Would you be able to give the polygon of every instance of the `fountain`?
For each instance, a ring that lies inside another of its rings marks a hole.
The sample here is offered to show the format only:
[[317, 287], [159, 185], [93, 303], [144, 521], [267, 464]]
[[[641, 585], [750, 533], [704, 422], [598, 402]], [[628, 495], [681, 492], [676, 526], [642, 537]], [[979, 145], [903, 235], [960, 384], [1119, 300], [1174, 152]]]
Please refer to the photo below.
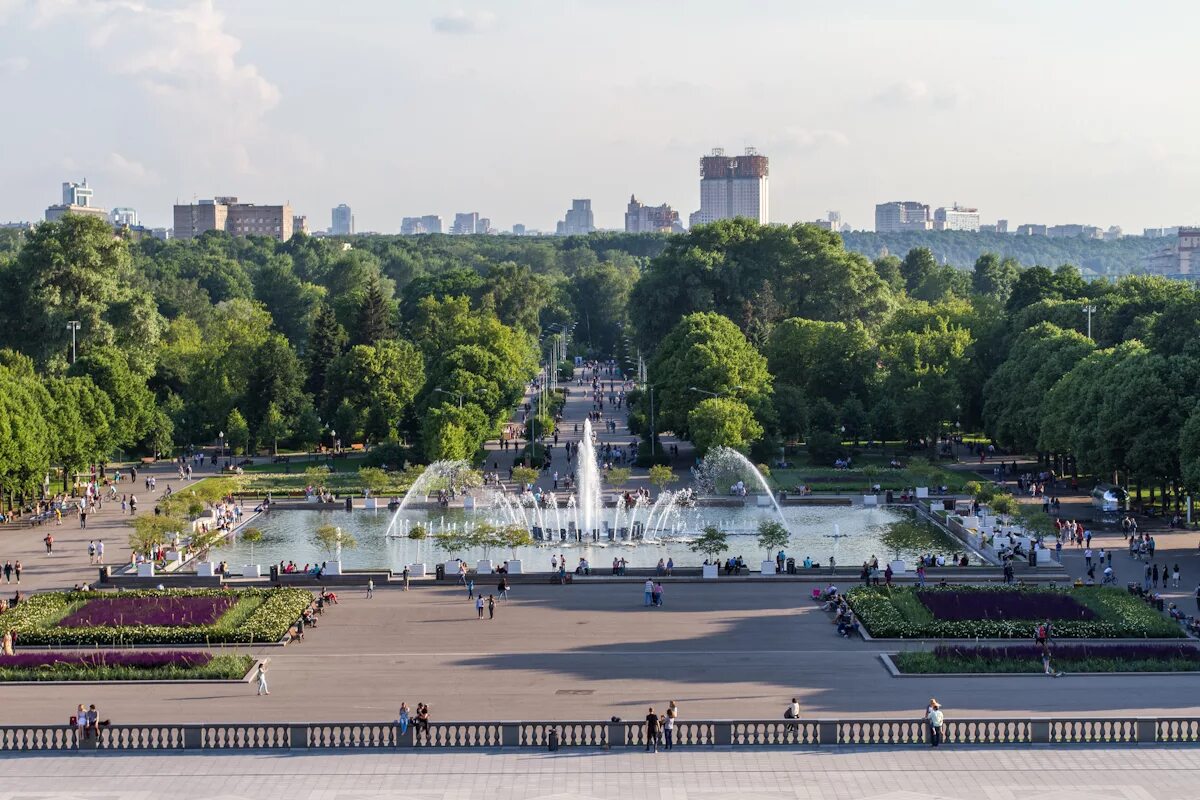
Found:
[[576, 489], [577, 493], [576, 510], [577, 514], [576, 521], [577, 529], [585, 532], [589, 535], [594, 530], [598, 530], [603, 507], [600, 486], [600, 479], [591, 420], [585, 419], [582, 438], [576, 466]]
[[779, 520], [785, 529], [789, 529], [781, 508], [764, 476], [746, 456], [736, 450], [726, 447], [715, 447], [708, 452], [699, 466], [694, 471], [697, 483], [705, 493], [717, 495], [725, 494], [726, 487], [732, 485], [731, 478], [735, 476], [742, 481], [748, 472], [769, 499]]
[[412, 498], [425, 499], [429, 492], [435, 488], [441, 488], [437, 483], [446, 480], [452, 488], [455, 484], [455, 480], [460, 474], [470, 470], [470, 465], [464, 460], [442, 460], [431, 463], [413, 483], [400, 502], [393, 515], [385, 534], [388, 538], [394, 535], [395, 529], [400, 516]]

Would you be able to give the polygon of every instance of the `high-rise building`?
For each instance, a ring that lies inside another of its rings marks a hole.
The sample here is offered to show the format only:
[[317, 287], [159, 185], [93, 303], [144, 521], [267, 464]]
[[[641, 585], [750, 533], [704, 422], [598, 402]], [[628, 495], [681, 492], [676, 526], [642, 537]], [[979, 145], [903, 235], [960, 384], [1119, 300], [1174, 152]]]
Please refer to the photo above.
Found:
[[471, 212], [467, 213], [456, 213], [454, 222], [449, 232], [453, 235], [468, 235], [475, 234], [478, 228], [479, 218], [478, 212]]
[[516, 236], [524, 236], [526, 233], [526, 226], [523, 224], [517, 223], [512, 226], [512, 234]]
[[492, 232], [491, 222], [490, 218], [486, 218], [480, 217], [476, 225], [476, 234], [487, 234]]
[[116, 227], [139, 227], [139, 217], [136, 209], [125, 207], [118, 207], [113, 209], [109, 213], [109, 221]]
[[207, 231], [215, 230], [227, 232], [234, 236], [268, 236], [285, 242], [292, 237], [295, 221], [290, 204], [262, 206], [250, 203], [240, 203], [237, 197], [223, 196], [208, 200], [201, 200], [194, 204], [174, 206], [174, 238], [185, 240], [195, 238]]
[[55, 221], [60, 219], [68, 213], [77, 215], [92, 216], [108, 220], [108, 212], [104, 209], [93, 206], [93, 190], [84, 178], [83, 183], [62, 182], [62, 203], [49, 206], [45, 212], [45, 221]]
[[913, 201], [893, 201], [876, 205], [875, 214], [875, 232], [880, 233], [887, 233], [929, 230], [931, 226], [929, 205]]
[[750, 146], [742, 156], [726, 156], [722, 148], [715, 148], [710, 155], [701, 158], [700, 209], [689, 217], [690, 224], [703, 224], [722, 219], [745, 217], [766, 225], [769, 219], [768, 157], [759, 154]]
[[1053, 238], [1080, 238], [1097, 239], [1103, 237], [1103, 232], [1099, 227], [1080, 224], [1063, 224], [1048, 227], [1046, 231], [1047, 236]]
[[997, 233], [1008, 234], [1008, 225], [1009, 224], [1007, 219], [998, 219], [995, 227]]
[[330, 233], [333, 235], [352, 235], [355, 231], [355, 223], [353, 214], [351, 208], [346, 204], [342, 203], [332, 209]]
[[559, 236], [585, 235], [595, 231], [594, 219], [590, 199], [573, 199], [571, 207], [566, 213], [564, 220], [557, 223], [556, 232]]
[[442, 218], [437, 215], [427, 215], [419, 217], [406, 217], [402, 218], [401, 235], [436, 234], [441, 234], [443, 230]]
[[828, 211], [826, 219], [820, 219], [807, 223], [824, 230], [835, 231], [842, 231], [843, 225], [841, 215], [839, 211]]
[[632, 194], [625, 215], [625, 231], [629, 233], [677, 233], [683, 231], [678, 212], [672, 209], [669, 204], [663, 204], [659, 206], [647, 206], [637, 200]]
[[[1200, 227], [1178, 227], [1170, 229], [1175, 233], [1153, 238], [1168, 238], [1169, 244], [1142, 258], [1142, 269], [1146, 272], [1170, 276], [1194, 276], [1200, 274]], [[1169, 240], [1170, 235], [1174, 237], [1173, 241]]]
[[940, 231], [978, 231], [980, 227], [980, 218], [978, 209], [972, 208], [966, 208], [954, 203], [951, 208], [941, 207], [935, 210], [933, 218], [933, 229]]
[[1027, 236], [1038, 235], [1044, 236], [1047, 235], [1047, 226], [1043, 224], [1022, 224], [1017, 227], [1016, 235], [1023, 235]]
[[292, 220], [292, 225], [293, 235], [302, 233], [309, 236], [311, 232], [306, 215], [293, 215]]

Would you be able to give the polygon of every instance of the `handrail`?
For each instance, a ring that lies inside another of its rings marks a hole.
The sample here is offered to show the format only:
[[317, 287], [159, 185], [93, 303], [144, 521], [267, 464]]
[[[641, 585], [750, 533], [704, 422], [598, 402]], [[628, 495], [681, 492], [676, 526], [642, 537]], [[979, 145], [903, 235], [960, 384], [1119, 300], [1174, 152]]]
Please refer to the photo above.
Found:
[[[396, 722], [155, 723], [110, 725], [101, 728], [98, 736], [90, 736], [64, 725], [0, 725], [0, 752], [91, 750], [158, 750], [299, 749], [548, 748], [556, 736], [558, 746], [592, 748], [646, 747], [648, 735], [643, 721], [460, 721], [430, 722], [425, 729], [411, 723], [404, 733]], [[676, 720], [673, 732], [674, 745], [684, 748], [834, 746], [906, 746], [928, 744], [929, 727], [920, 719], [860, 719]], [[951, 745], [1200, 743], [1200, 717], [1010, 717], [1006, 718], [946, 718], [943, 734], [944, 743]]]

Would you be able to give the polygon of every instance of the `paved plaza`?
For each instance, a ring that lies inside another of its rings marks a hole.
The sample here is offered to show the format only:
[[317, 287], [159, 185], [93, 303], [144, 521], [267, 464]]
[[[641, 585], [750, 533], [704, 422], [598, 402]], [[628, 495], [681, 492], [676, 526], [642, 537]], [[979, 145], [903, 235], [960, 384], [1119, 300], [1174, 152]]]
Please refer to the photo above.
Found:
[[386, 721], [394, 719], [400, 702], [430, 704], [433, 720], [548, 720], [638, 718], [648, 706], [678, 701], [684, 718], [779, 718], [792, 695], [799, 698], [806, 717], [877, 716], [917, 718], [932, 695], [944, 703], [948, 717], [1058, 715], [1200, 715], [1195, 676], [1067, 676], [1056, 681], [1039, 676], [984, 678], [892, 678], [877, 657], [896, 645], [839, 638], [826, 614], [809, 599], [809, 583], [688, 583], [667, 584], [664, 608], [644, 608], [640, 583], [515, 585], [511, 599], [500, 603], [495, 620], [479, 620], [464, 588], [452, 585], [380, 590], [368, 601], [363, 590], [346, 590], [301, 644], [253, 649], [270, 659], [270, 697], [257, 697], [247, 684], [83, 685], [68, 688], [42, 685], [4, 687], [2, 704], [6, 723], [58, 723], [80, 702], [95, 703], [112, 722]]
[[995, 748], [862, 750], [849, 748], [827, 751], [707, 750], [652, 754], [637, 752], [532, 753], [460, 752], [307, 754], [303, 753], [11, 756], [0, 759], [0, 800], [87, 799], [92, 800], [220, 799], [360, 800], [404, 797], [413, 800], [568, 800], [576, 797], [669, 800], [772, 800], [779, 798], [822, 800], [1178, 800], [1197, 797], [1200, 780], [1200, 748], [1150, 747]]

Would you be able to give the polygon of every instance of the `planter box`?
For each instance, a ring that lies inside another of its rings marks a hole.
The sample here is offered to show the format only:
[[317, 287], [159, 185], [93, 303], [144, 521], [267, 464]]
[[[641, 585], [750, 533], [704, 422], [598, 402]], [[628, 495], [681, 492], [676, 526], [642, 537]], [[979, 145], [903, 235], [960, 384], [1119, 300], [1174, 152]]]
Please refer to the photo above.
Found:
[[196, 566], [196, 573], [197, 577], [213, 577], [215, 573], [214, 563], [210, 562], [199, 562]]
[[929, 492], [928, 487], [916, 487], [916, 497], [919, 499], [924, 499], [929, 497]]
[[761, 561], [761, 571], [762, 575], [772, 575], [776, 574], [777, 563], [773, 560], [769, 561]]
[[906, 570], [906, 563], [902, 560], [891, 561], [889, 565], [895, 575], [905, 574]]
[[458, 560], [444, 562], [444, 569], [447, 580], [457, 580], [459, 573], [459, 566], [461, 562]]
[[426, 565], [422, 562], [407, 565], [409, 566], [410, 577], [424, 577], [426, 574]]
[[761, 494], [756, 496], [756, 505], [759, 507], [770, 507], [773, 505], [771, 496]]
[[508, 575], [517, 575], [522, 574], [522, 561], [518, 559], [510, 559], [507, 563]]
[[487, 575], [493, 573], [493, 562], [489, 559], [482, 559], [477, 562], [476, 571], [478, 575]]
[[376, 510], [378, 507], [378, 503], [376, 497], [369, 497], [364, 500], [364, 508], [368, 510]]
[[1042, 548], [1035, 552], [1036, 560], [1036, 566], [1041, 567], [1059, 566], [1059, 562], [1055, 560], [1054, 556], [1055, 550]]
[[877, 506], [879, 500], [877, 495], [872, 494], [870, 495], [863, 495], [863, 502], [864, 506]]
[[155, 577], [155, 564], [147, 562], [148, 563], [141, 563], [137, 565], [137, 577]]
[[168, 563], [172, 563], [181, 560], [181, 555], [179, 551], [173, 550], [168, 550], [165, 554], [165, 561]]
[[325, 575], [341, 575], [342, 573], [341, 562], [334, 560], [325, 561], [323, 573]]
[[261, 577], [261, 565], [244, 565], [241, 572], [242, 576], [256, 578]]
[[702, 565], [702, 579], [717, 579], [719, 567], [716, 565], [708, 564], [710, 565]]
[[463, 508], [466, 510], [471, 510], [475, 508], [475, 498], [470, 495], [465, 495], [463, 498]]

